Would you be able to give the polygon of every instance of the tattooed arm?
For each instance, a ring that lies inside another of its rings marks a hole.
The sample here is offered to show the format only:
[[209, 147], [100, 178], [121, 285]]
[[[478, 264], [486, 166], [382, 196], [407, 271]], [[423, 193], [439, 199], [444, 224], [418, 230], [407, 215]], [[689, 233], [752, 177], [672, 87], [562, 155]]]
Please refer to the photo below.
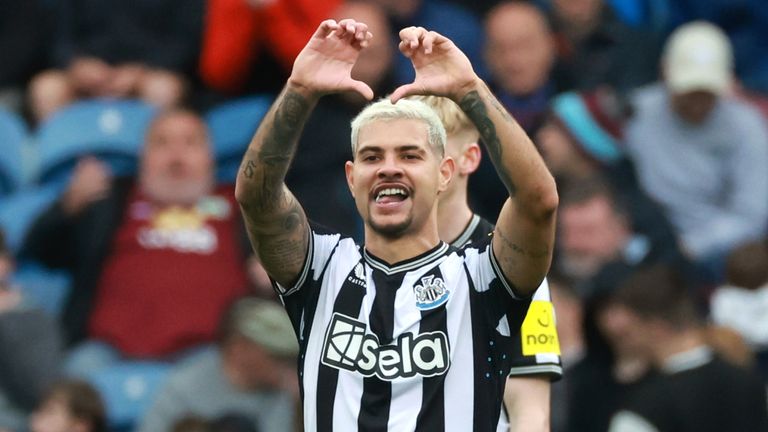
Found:
[[285, 286], [293, 284], [300, 272], [306, 255], [309, 231], [305, 214], [301, 206], [284, 184], [284, 180], [292, 157], [295, 152], [300, 132], [315, 102], [288, 84], [263, 121], [245, 154], [237, 180], [236, 195], [244, 217], [245, 225], [253, 246], [263, 265], [272, 278]]
[[416, 81], [397, 88], [391, 97], [393, 101], [412, 94], [431, 94], [449, 97], [457, 103], [477, 127], [495, 167], [510, 196], [499, 215], [493, 240], [493, 249], [503, 272], [522, 294], [533, 293], [544, 277], [550, 265], [554, 239], [555, 215], [558, 199], [555, 183], [539, 154], [526, 134], [500, 104], [487, 87], [475, 74], [468, 59], [450, 40], [439, 34], [419, 27], [411, 27], [400, 31], [400, 49], [413, 63], [416, 73]]
[[558, 201], [558, 197], [554, 180], [533, 144], [522, 129], [500, 104], [484, 83], [478, 82], [475, 88], [464, 94], [457, 102], [478, 128], [491, 160], [510, 195], [499, 214], [493, 240], [493, 249], [502, 271], [522, 294], [532, 294], [538, 287], [548, 271], [552, 258], [555, 228], [555, 217]]
[[246, 151], [237, 179], [236, 194], [252, 244], [268, 274], [283, 286], [291, 286], [298, 278], [307, 254], [309, 233], [306, 215], [298, 202], [285, 185], [284, 181], [304, 125], [317, 101], [324, 94], [346, 91], [357, 91], [370, 100], [374, 94], [367, 85], [351, 78], [351, 72], [360, 50], [366, 46], [371, 37], [366, 25], [352, 20], [335, 21], [328, 20], [323, 22], [295, 61], [291, 75], [285, 88], [265, 117]]

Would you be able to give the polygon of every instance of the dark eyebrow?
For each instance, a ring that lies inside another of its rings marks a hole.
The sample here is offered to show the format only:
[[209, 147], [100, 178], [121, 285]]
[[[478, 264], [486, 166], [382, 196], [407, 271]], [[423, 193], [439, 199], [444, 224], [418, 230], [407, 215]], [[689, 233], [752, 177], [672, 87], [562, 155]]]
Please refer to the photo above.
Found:
[[357, 151], [357, 153], [370, 152], [381, 152], [384, 150], [380, 147], [376, 146], [362, 146], [364, 147], [360, 147]]
[[[413, 151], [417, 152], [421, 154], [426, 154], [426, 150], [421, 146], [410, 144], [405, 144], [407, 145], [402, 145], [395, 148], [395, 152], [401, 153]], [[357, 150], [357, 154], [370, 153], [382, 153], [384, 150], [381, 146], [375, 146], [367, 145], [362, 147]]]
[[399, 152], [401, 152], [416, 151], [421, 153], [425, 153], [425, 151], [423, 147], [415, 145], [402, 145], [404, 146], [400, 146], [395, 149]]

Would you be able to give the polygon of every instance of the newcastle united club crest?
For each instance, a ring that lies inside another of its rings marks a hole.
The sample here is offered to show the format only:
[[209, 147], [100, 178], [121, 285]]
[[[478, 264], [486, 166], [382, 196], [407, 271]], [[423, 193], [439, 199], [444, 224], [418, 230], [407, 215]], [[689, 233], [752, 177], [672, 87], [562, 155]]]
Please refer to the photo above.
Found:
[[442, 278], [431, 275], [420, 278], [422, 283], [414, 285], [414, 290], [416, 298], [416, 305], [421, 310], [429, 310], [437, 307], [443, 304], [448, 300], [450, 292], [446, 287]]

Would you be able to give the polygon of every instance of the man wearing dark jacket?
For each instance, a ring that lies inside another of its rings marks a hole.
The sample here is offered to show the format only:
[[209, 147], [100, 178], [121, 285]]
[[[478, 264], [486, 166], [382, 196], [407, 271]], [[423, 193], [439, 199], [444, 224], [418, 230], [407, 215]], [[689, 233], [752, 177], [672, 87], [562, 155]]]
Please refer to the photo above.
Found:
[[60, 200], [38, 219], [31, 230], [22, 253], [49, 266], [65, 268], [72, 272], [74, 285], [63, 315], [66, 337], [71, 344], [88, 337], [88, 342], [76, 349], [69, 361], [69, 372], [75, 373], [100, 367], [120, 358], [166, 358], [213, 340], [220, 314], [233, 299], [243, 293], [245, 285], [244, 255], [239, 243], [242, 231], [231, 188], [214, 188], [213, 164], [205, 125], [196, 114], [186, 111], [170, 111], [159, 115], [149, 127], [137, 179], [112, 181], [105, 166], [92, 157], [79, 161], [68, 188]]

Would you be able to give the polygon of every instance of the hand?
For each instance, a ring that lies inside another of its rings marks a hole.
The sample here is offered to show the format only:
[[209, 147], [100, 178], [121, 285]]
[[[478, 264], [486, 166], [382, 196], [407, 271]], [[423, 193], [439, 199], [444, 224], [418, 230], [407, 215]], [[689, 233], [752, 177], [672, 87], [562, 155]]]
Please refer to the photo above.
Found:
[[105, 93], [111, 97], [126, 97], [132, 94], [137, 88], [145, 72], [144, 67], [140, 64], [125, 64], [114, 68], [111, 78], [106, 84]]
[[361, 50], [367, 46], [372, 35], [367, 29], [367, 25], [350, 19], [345, 19], [337, 23], [333, 20], [323, 21], [308, 43], [296, 58], [291, 75], [288, 82], [305, 90], [318, 97], [324, 94], [348, 91], [354, 91], [359, 93], [368, 100], [373, 99], [373, 91], [368, 85], [361, 81], [352, 79], [351, 72]]
[[464, 53], [455, 46], [452, 41], [436, 32], [427, 30], [421, 27], [409, 27], [400, 31], [400, 39], [399, 48], [402, 53], [411, 60], [415, 70], [415, 79], [413, 83], [403, 85], [397, 88], [390, 97], [393, 103], [402, 98], [412, 95], [432, 95], [445, 96], [457, 101], [470, 89], [475, 85], [478, 79], [469, 60]]
[[87, 157], [78, 161], [68, 188], [63, 197], [62, 204], [65, 213], [71, 216], [76, 215], [91, 203], [103, 198], [107, 196], [110, 186], [110, 175], [108, 167], [103, 163], [94, 157]]
[[90, 96], [96, 96], [100, 95], [105, 91], [113, 73], [112, 67], [98, 58], [90, 57], [82, 57], [74, 60], [69, 68], [69, 74], [74, 86], [77, 90]]

